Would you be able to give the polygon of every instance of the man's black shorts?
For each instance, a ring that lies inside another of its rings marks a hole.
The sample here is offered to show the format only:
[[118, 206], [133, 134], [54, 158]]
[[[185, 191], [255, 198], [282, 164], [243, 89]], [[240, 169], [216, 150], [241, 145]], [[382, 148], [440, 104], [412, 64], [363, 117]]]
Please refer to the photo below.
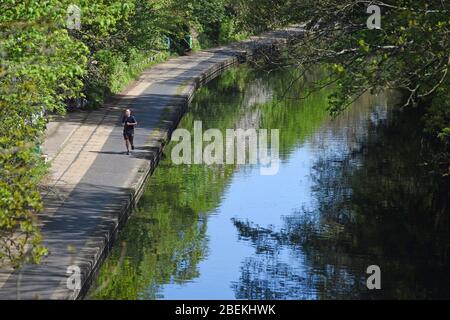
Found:
[[123, 136], [125, 140], [129, 140], [132, 141], [134, 136], [134, 131], [123, 131]]

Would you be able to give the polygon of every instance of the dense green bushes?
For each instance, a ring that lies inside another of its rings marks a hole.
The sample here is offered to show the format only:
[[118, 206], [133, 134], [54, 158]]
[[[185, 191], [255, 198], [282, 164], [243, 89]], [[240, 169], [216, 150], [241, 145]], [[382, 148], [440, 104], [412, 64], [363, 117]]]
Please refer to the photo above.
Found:
[[15, 265], [23, 260], [26, 246], [32, 244], [32, 256], [36, 259], [46, 251], [37, 245], [40, 239], [34, 220], [35, 214], [42, 209], [41, 199], [37, 190], [38, 178], [42, 172], [43, 163], [35, 150], [45, 126], [45, 120], [41, 115], [48, 110], [63, 111], [66, 100], [77, 97], [83, 86], [82, 78], [85, 74], [86, 57], [88, 53], [86, 46], [82, 43], [73, 39], [63, 27], [65, 19], [65, 9], [59, 6], [60, 1], [35, 2], [31, 1], [2, 1], [0, 12], [0, 52], [1, 56], [0, 73], [0, 245], [0, 263], [11, 263]]

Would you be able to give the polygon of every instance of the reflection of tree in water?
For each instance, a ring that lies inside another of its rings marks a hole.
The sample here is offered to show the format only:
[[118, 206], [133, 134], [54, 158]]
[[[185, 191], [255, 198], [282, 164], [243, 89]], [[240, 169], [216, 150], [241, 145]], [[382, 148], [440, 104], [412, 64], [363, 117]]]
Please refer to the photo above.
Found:
[[[306, 279], [292, 271], [292, 269], [288, 264], [278, 261], [268, 261], [268, 258], [257, 259], [251, 258], [247, 258], [243, 263], [241, 269], [242, 272], [239, 284], [233, 284], [237, 299], [282, 299], [286, 297], [296, 297], [307, 298], [308, 296], [300, 285], [304, 283]], [[289, 285], [292, 283], [296, 285]]]
[[270, 229], [263, 229], [248, 222], [234, 221], [242, 240], [251, 241], [255, 248], [257, 254], [246, 259], [241, 266], [241, 276], [238, 282], [232, 284], [238, 299], [306, 299], [329, 298], [355, 298], [364, 284], [363, 279], [356, 277], [339, 266], [347, 260], [341, 253], [341, 248], [331, 241], [333, 231], [338, 238], [340, 233], [335, 230], [317, 230], [318, 225], [314, 222], [308, 221], [299, 217], [292, 216], [286, 218], [285, 229], [278, 231]]
[[[241, 265], [241, 278], [233, 286], [237, 298], [265, 299], [308, 298], [448, 298], [450, 260], [450, 232], [448, 202], [442, 202], [442, 194], [448, 194], [448, 189], [442, 190], [442, 184], [431, 176], [422, 165], [419, 130], [413, 126], [418, 117], [411, 112], [411, 121], [398, 122], [394, 114], [391, 121], [378, 123], [377, 129], [369, 123], [367, 141], [357, 151], [347, 148], [348, 152], [338, 155], [325, 147], [314, 165], [312, 175], [314, 183], [313, 193], [317, 202], [316, 208], [310, 211], [303, 210], [285, 218], [284, 226], [281, 230], [265, 229], [246, 221], [234, 221], [241, 239], [251, 242], [257, 252]], [[366, 268], [372, 264], [380, 265], [382, 273], [382, 291], [370, 291], [365, 288]]]

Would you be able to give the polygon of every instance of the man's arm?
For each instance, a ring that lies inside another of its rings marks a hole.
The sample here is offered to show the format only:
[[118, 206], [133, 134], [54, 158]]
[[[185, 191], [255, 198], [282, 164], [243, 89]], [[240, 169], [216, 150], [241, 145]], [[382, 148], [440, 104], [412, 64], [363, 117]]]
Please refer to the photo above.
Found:
[[132, 126], [136, 126], [137, 124], [137, 122], [135, 118], [133, 116], [132, 120], [133, 118], [133, 122], [127, 122], [127, 125]]

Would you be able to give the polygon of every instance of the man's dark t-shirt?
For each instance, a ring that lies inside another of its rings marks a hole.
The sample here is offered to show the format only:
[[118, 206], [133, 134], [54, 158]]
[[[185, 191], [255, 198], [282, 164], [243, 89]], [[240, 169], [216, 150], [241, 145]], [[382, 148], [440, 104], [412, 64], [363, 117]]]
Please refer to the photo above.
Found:
[[124, 125], [124, 132], [131, 133], [135, 132], [134, 131], [134, 126], [128, 125], [126, 124], [129, 123], [136, 123], [136, 120], [134, 116], [130, 116], [128, 117], [124, 116], [122, 120], [122, 122]]

